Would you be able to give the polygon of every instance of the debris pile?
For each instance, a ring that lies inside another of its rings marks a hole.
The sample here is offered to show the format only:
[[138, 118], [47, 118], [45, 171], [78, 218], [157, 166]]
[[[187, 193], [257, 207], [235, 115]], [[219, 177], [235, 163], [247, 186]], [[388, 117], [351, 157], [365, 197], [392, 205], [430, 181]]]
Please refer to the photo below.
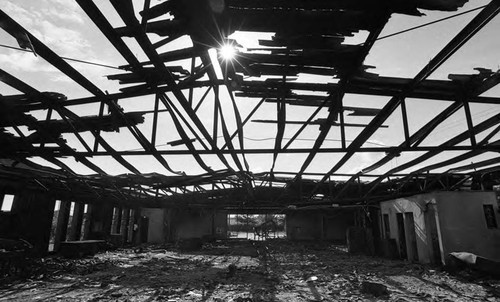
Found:
[[230, 302], [300, 301], [498, 301], [500, 297], [500, 281], [475, 275], [475, 280], [466, 280], [464, 275], [459, 278], [437, 269], [412, 263], [348, 254], [344, 247], [327, 244], [297, 243], [278, 240], [271, 240], [266, 242], [230, 241], [204, 244], [201, 250], [187, 251], [169, 246], [145, 246], [135, 249], [123, 249], [101, 253], [95, 256], [81, 259], [47, 258], [39, 264], [45, 268], [44, 273], [30, 280], [13, 282], [0, 288], [0, 300], [19, 301], [33, 300], [56, 301], [194, 301]]

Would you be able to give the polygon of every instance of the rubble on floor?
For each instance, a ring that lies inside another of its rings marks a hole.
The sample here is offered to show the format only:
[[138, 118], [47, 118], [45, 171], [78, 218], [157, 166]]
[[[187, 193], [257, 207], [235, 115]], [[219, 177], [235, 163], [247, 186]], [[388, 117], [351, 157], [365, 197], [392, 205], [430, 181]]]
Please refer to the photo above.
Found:
[[171, 246], [145, 246], [99, 253], [95, 256], [79, 259], [68, 259], [57, 257], [48, 257], [33, 264], [32, 277], [27, 280], [14, 280], [6, 278], [0, 281], [0, 301], [206, 301], [218, 302], [311, 301], [500, 301], [500, 281], [471, 271], [464, 271], [455, 276], [439, 269], [412, 263], [365, 256], [348, 254], [345, 248], [329, 244], [294, 242], [279, 240], [256, 242], [235, 240], [204, 244], [202, 250], [182, 251]]

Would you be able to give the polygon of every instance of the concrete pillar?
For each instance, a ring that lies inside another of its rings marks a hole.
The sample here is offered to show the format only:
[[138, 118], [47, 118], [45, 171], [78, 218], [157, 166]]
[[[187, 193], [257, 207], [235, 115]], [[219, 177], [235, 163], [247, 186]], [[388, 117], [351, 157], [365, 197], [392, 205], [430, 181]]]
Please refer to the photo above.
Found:
[[128, 242], [130, 243], [134, 243], [134, 235], [135, 231], [134, 230], [135, 214], [136, 210], [132, 209], [130, 209], [129, 220], [129, 227]]
[[123, 212], [121, 224], [121, 232], [123, 239], [123, 243], [127, 243], [128, 239], [129, 229], [130, 211], [129, 209], [125, 208], [124, 208], [122, 212]]
[[83, 217], [85, 204], [78, 202], [76, 202], [74, 206], [73, 217], [72, 216], [69, 238], [69, 240], [79, 240], [81, 234], [81, 230], [83, 221]]
[[5, 195], [2, 189], [0, 187], [0, 209], [2, 208], [3, 204], [3, 202]]
[[111, 233], [114, 234], [116, 233], [117, 225], [117, 220], [119, 208], [118, 207], [114, 207], [112, 212], [113, 212], [112, 216]]
[[23, 239], [31, 243], [34, 247], [34, 252], [39, 255], [47, 254], [50, 237], [51, 225], [55, 201], [47, 195], [40, 194], [36, 194], [29, 192], [24, 192], [15, 196], [11, 213], [13, 221], [13, 228], [10, 232], [14, 239]]
[[141, 242], [141, 235], [140, 237], [141, 226], [140, 222], [141, 216], [141, 211], [139, 208], [135, 208], [137, 209], [134, 209], [133, 224], [133, 230], [132, 243], [135, 244], [140, 244]]
[[117, 207], [116, 210], [115, 225], [116, 225], [113, 231], [113, 233], [118, 234], [122, 233], [121, 232], [122, 218], [122, 213], [123, 209], [121, 207]]
[[[26, 198], [24, 196], [24, 198], [18, 194], [14, 194], [14, 197], [12, 202], [11, 211], [13, 213], [18, 213], [18, 214], [24, 211], [24, 207]], [[22, 194], [27, 197], [28, 193], [27, 193]]]
[[85, 214], [84, 213], [83, 230], [83, 240], [87, 240], [89, 239], [90, 229], [90, 223], [93, 210], [93, 205], [89, 204], [87, 204], [87, 210]]
[[59, 250], [60, 242], [66, 240], [67, 230], [68, 224], [71, 205], [71, 202], [67, 201], [61, 201], [60, 207], [58, 215], [56, 228], [55, 232], [54, 251], [58, 251]]

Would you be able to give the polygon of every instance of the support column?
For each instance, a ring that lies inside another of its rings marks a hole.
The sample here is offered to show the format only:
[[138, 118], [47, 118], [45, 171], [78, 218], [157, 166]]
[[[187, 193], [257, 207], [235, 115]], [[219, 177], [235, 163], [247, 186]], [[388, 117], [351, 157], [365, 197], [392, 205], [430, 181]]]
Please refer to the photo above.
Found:
[[33, 245], [35, 254], [42, 255], [47, 254], [50, 238], [50, 234], [55, 200], [46, 195], [24, 192], [18, 195], [15, 195], [11, 216], [14, 229], [10, 232], [18, 237], [12, 239], [23, 239], [29, 242]]
[[66, 201], [61, 201], [58, 215], [56, 228], [55, 232], [54, 251], [58, 251], [61, 241], [66, 241], [67, 229], [69, 218], [71, 203], [72, 202]]
[[122, 219], [121, 228], [121, 232], [123, 240], [123, 243], [127, 243], [128, 239], [129, 229], [130, 211], [128, 208], [124, 208], [122, 212], [123, 212]]
[[2, 208], [3, 204], [3, 202], [5, 195], [3, 191], [4, 190], [0, 188], [0, 209]]
[[127, 242], [132, 243], [134, 243], [134, 223], [135, 211], [134, 209], [130, 209], [129, 212], [129, 224], [128, 233]]
[[90, 226], [91, 218], [93, 214], [93, 205], [91, 204], [87, 204], [87, 210], [84, 216], [84, 219], [83, 224], [84, 222], [83, 229], [83, 240], [87, 240], [89, 239], [90, 231]]
[[136, 208], [135, 210], [134, 208], [133, 227], [133, 235], [132, 240], [133, 244], [140, 244], [141, 242], [140, 233], [141, 229], [140, 228], [141, 210], [140, 208]]
[[112, 233], [119, 234], [121, 233], [122, 217], [122, 213], [123, 209], [120, 207], [115, 208], [117, 209], [115, 220], [115, 228]]
[[81, 234], [81, 230], [83, 221], [83, 217], [85, 204], [79, 202], [75, 202], [73, 214], [73, 217], [71, 221], [71, 225], [70, 229], [71, 231], [69, 235], [69, 240], [79, 240]]

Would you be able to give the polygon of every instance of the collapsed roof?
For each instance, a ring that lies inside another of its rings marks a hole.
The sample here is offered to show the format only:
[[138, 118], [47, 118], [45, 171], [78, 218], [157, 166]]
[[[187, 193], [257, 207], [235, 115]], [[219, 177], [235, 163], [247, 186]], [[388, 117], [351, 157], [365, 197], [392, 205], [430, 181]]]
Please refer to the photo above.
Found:
[[[378, 75], [365, 63], [390, 18], [395, 15], [411, 18], [423, 16], [423, 10], [437, 10], [446, 18], [468, 1], [323, 1], [166, 0], [154, 5], [146, 0], [140, 8], [131, 1], [110, 0], [112, 7], [100, 7], [91, 0], [76, 0], [81, 9], [126, 63], [118, 67], [120, 73], [108, 74], [106, 79], [120, 83], [120, 91], [105, 92], [4, 11], [0, 11], [0, 26], [24, 48], [36, 54], [87, 91], [85, 96], [69, 97], [58, 91], [45, 92], [30, 85], [4, 69], [0, 69], [0, 80], [18, 92], [0, 96], [0, 144], [0, 177], [7, 190], [27, 188], [52, 194], [55, 198], [156, 207], [278, 208], [363, 204], [433, 190], [457, 190], [465, 187], [489, 189], [500, 182], [498, 161], [500, 112], [479, 119], [473, 106], [498, 104], [500, 97], [487, 94], [500, 82], [500, 72], [479, 66], [468, 74], [449, 74], [448, 79], [428, 78], [499, 13], [500, 2], [495, 0], [480, 8], [479, 13], [458, 32], [413, 78]], [[458, 132], [433, 140], [428, 139], [459, 114], [461, 127]], [[421, 107], [431, 100], [436, 107], [424, 117], [408, 109], [410, 102]], [[235, 53], [231, 60], [213, 53], [229, 45]], [[246, 47], [237, 37], [257, 37], [258, 46]], [[111, 162], [127, 173], [110, 172], [103, 160]], [[390, 131], [387, 140], [373, 139], [381, 131]], [[367, 160], [359, 162], [361, 154], [377, 154]], [[134, 141], [136, 148], [127, 148], [129, 141]], [[357, 97], [373, 101], [353, 101]]]

